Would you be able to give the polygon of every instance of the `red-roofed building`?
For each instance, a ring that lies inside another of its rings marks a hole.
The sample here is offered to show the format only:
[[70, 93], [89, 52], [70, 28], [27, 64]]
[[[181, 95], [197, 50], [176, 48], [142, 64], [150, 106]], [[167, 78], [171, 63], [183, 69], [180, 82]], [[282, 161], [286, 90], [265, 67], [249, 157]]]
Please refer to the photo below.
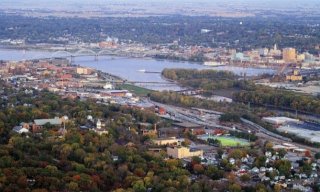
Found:
[[166, 109], [162, 107], [159, 107], [158, 112], [160, 115], [165, 115], [166, 113]]
[[64, 75], [59, 75], [59, 79], [64, 80], [68, 80], [72, 78], [72, 75], [70, 74], [62, 74]]
[[219, 136], [224, 134], [225, 132], [223, 130], [219, 129], [215, 129], [213, 132], [213, 134]]
[[191, 129], [191, 133], [194, 135], [204, 135], [206, 133], [204, 128], [194, 128], [196, 129]]

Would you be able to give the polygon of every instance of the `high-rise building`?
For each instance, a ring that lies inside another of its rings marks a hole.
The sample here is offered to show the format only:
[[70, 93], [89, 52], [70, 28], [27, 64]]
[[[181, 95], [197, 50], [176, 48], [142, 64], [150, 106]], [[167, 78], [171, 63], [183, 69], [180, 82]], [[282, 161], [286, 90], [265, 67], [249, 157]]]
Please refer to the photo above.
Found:
[[281, 50], [278, 49], [276, 44], [275, 43], [273, 49], [270, 49], [269, 54], [271, 56], [280, 56], [281, 54]]
[[283, 60], [286, 62], [295, 62], [296, 60], [296, 50], [293, 48], [287, 48], [283, 49]]
[[300, 62], [305, 60], [305, 54], [298, 54], [297, 57], [297, 61], [301, 61]]
[[78, 67], [76, 70], [77, 74], [84, 75], [88, 75], [92, 73], [92, 70], [90, 68], [86, 68]]
[[260, 56], [267, 56], [269, 53], [269, 49], [267, 48], [263, 48], [259, 49], [259, 52]]

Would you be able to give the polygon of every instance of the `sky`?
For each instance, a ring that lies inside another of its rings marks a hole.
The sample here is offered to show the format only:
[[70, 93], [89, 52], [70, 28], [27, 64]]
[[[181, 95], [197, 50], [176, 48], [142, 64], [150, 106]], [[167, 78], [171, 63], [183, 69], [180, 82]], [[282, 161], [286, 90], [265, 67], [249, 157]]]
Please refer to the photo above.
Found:
[[65, 4], [70, 5], [89, 5], [96, 4], [103, 5], [111, 3], [113, 4], [116, 3], [122, 4], [120, 3], [146, 4], [155, 3], [159, 4], [164, 3], [171, 3], [175, 5], [190, 3], [200, 4], [203, 3], [208, 3], [212, 4], [217, 3], [234, 4], [232, 3], [238, 4], [242, 4], [240, 3], [246, 4], [252, 6], [262, 7], [266, 6], [275, 7], [279, 6], [284, 7], [301, 6], [305, 6], [320, 5], [320, 0], [1, 0], [0, 5], [13, 6], [21, 6], [21, 7], [25, 6], [46, 7], [56, 5], [56, 6]]
[[214, 11], [221, 12], [238, 12], [243, 13], [247, 12], [249, 13], [258, 11], [256, 10], [289, 11], [302, 11], [308, 14], [312, 14], [316, 11], [318, 15], [320, 11], [320, 0], [0, 0], [0, 10], [19, 9], [37, 10], [41, 9], [59, 11], [88, 11], [115, 10], [130, 13], [140, 9], [150, 13], [155, 12], [160, 13], [161, 11], [174, 13], [178, 14], [194, 9], [197, 14], [201, 14], [202, 8], [205, 14], [210, 14]]

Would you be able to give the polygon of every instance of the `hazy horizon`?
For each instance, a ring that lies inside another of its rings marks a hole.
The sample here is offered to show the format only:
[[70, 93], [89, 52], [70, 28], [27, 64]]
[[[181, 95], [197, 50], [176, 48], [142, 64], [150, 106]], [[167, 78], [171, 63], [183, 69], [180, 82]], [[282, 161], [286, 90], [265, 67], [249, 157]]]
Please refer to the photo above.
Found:
[[[96, 13], [89, 16], [92, 16], [144, 16], [176, 14], [189, 15], [198, 15], [221, 16], [232, 17], [253, 16], [268, 12], [278, 12], [281, 14], [297, 14], [301, 16], [306, 15], [319, 15], [320, 0], [307, 0], [303, 1], [299, 0], [235, 0], [228, 1], [222, 0], [66, 0], [30, 0], [26, 1], [22, 0], [1, 0], [0, 5], [0, 10], [6, 11], [11, 10], [31, 10], [33, 14], [41, 10], [54, 11], [57, 13], [55, 14], [48, 12], [43, 12], [37, 15], [38, 16], [59, 15], [60, 11], [72, 12], [73, 16], [83, 16], [84, 14], [74, 13], [77, 12], [91, 11]], [[21, 15], [26, 13], [20, 12]]]
[[[204, 3], [209, 4], [214, 4], [216, 3], [230, 5], [242, 3], [247, 6], [263, 8], [268, 7], [272, 7], [277, 8], [280, 6], [284, 8], [286, 7], [288, 8], [298, 6], [306, 6], [306, 7], [314, 5], [320, 5], [320, 0], [307, 0], [303, 1], [299, 0], [230, 0], [226, 2], [225, 0], [66, 0], [68, 1], [62, 0], [27, 0], [29, 1], [21, 0], [1, 0], [0, 5], [8, 7], [41, 7], [49, 9], [51, 8], [48, 6], [54, 6], [63, 8], [66, 5], [108, 5], [108, 3], [115, 4], [121, 4], [125, 3], [132, 4], [138, 4], [143, 3], [143, 5], [158, 3], [158, 4], [169, 3], [175, 5], [182, 5], [191, 3], [192, 4], [200, 4]], [[63, 3], [63, 6], [60, 4]]]

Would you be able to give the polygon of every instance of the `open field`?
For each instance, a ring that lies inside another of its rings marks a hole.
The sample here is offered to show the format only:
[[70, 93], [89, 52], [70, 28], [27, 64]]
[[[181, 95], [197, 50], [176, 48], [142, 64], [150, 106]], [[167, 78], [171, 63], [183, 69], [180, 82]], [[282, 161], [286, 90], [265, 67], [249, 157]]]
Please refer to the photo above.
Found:
[[216, 139], [217, 139], [221, 142], [222, 146], [229, 146], [231, 147], [240, 145], [238, 146], [245, 146], [249, 145], [249, 142], [245, 140], [232, 137], [228, 137], [220, 136], [221, 137], [216, 137]]
[[220, 141], [222, 146], [224, 147], [228, 147], [245, 146], [249, 146], [249, 142], [248, 141], [244, 139], [240, 139], [235, 137], [221, 136], [210, 136], [204, 135], [199, 137], [201, 138], [199, 139], [207, 140], [209, 138], [216, 139]]
[[150, 93], [154, 91], [141, 87], [130, 84], [121, 84], [123, 85], [118, 85], [118, 87], [116, 88], [127, 90], [139, 96], [146, 96]]

